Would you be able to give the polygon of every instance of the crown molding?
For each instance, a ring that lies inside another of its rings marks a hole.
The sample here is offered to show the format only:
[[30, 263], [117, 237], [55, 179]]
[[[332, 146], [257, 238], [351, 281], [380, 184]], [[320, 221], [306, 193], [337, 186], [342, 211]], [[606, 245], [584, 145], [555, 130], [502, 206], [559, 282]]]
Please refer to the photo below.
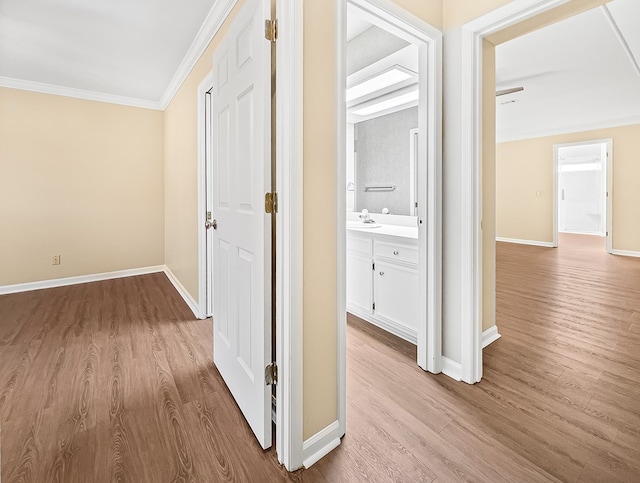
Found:
[[640, 124], [640, 115], [628, 117], [587, 123], [542, 130], [534, 130], [518, 132], [516, 131], [497, 134], [495, 142], [500, 143], [553, 136], [613, 128], [626, 126]]
[[159, 102], [108, 94], [62, 86], [0, 76], [0, 87], [22, 90], [81, 99], [122, 105], [156, 110], [160, 110], [161, 106]]
[[238, 0], [218, 0], [214, 4], [193, 41], [186, 54], [164, 93], [159, 103], [162, 110], [166, 109], [186, 78], [189, 74], [227, 18], [234, 7], [238, 2]]

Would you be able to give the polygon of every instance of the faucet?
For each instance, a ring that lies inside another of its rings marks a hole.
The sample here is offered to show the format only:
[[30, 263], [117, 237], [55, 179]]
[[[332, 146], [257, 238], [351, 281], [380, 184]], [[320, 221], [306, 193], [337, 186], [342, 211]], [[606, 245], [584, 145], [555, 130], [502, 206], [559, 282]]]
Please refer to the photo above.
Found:
[[363, 220], [361, 221], [364, 223], [375, 223], [375, 221], [374, 220], [370, 218], [370, 215], [367, 209], [363, 209], [358, 217]]

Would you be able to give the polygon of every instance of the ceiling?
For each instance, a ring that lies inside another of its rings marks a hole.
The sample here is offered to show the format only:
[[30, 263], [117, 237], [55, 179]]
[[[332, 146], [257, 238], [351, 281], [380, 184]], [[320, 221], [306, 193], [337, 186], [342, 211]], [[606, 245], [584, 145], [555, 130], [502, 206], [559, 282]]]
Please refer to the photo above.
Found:
[[346, 35], [347, 41], [351, 40], [368, 29], [374, 25], [362, 18], [349, 12], [347, 16]]
[[34, 82], [83, 91], [89, 91], [154, 103], [158, 103], [167, 89], [214, 4], [223, 2], [211, 0], [0, 0], [0, 85], [16, 86], [16, 80]]
[[[212, 9], [225, 0], [45, 0], [0, 0], [0, 85], [53, 86], [71, 91], [104, 94], [122, 102], [158, 107]], [[640, 14], [640, 0], [614, 0], [605, 7], [595, 9], [498, 46], [496, 50], [497, 89], [524, 86], [523, 92], [497, 98], [497, 133], [499, 141], [640, 121], [640, 32], [637, 25]], [[372, 26], [365, 21], [350, 15], [347, 37], [353, 39]], [[635, 57], [636, 66], [630, 61], [629, 52]]]
[[640, 122], [640, 70], [636, 67], [640, 59], [640, 0], [613, 0], [605, 8], [600, 7], [497, 46], [496, 51], [496, 71], [497, 89], [523, 86], [525, 91], [496, 98], [497, 118], [497, 140], [502, 141]]

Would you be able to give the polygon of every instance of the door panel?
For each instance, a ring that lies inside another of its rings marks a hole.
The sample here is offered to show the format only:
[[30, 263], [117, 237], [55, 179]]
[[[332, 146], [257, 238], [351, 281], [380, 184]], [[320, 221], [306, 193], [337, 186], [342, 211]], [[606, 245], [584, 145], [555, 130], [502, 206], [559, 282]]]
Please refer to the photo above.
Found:
[[214, 269], [216, 290], [214, 294], [214, 362], [263, 448], [271, 447], [271, 388], [264, 383], [264, 367], [271, 362], [271, 215], [265, 214], [261, 202], [265, 192], [270, 191], [270, 104], [270, 44], [263, 36], [264, 19], [269, 18], [269, 4], [263, 0], [249, 0], [235, 19], [213, 58], [216, 83], [212, 97], [213, 121], [213, 158], [214, 180], [213, 217], [218, 224], [214, 232]]

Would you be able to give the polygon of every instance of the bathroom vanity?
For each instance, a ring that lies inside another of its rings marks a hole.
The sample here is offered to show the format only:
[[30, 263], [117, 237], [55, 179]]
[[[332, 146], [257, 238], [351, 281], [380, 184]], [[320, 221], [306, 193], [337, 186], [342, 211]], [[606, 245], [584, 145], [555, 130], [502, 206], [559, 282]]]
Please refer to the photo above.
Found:
[[395, 335], [413, 343], [417, 343], [419, 289], [418, 268], [418, 228], [414, 226], [402, 226], [379, 224], [375, 227], [365, 227], [362, 223], [349, 222], [347, 226], [346, 256], [347, 276], [347, 311]]

